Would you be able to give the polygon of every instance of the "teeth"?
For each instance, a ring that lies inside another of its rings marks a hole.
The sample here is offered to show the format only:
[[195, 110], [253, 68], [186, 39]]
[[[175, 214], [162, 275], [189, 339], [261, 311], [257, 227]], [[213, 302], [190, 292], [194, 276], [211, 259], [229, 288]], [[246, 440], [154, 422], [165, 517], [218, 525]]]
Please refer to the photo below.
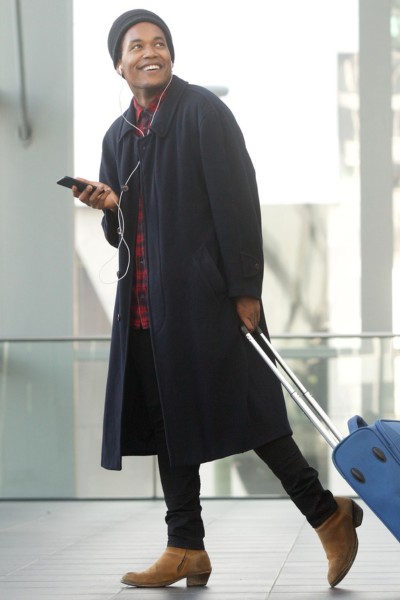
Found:
[[154, 70], [158, 70], [160, 67], [157, 65], [150, 65], [144, 68], [145, 71]]

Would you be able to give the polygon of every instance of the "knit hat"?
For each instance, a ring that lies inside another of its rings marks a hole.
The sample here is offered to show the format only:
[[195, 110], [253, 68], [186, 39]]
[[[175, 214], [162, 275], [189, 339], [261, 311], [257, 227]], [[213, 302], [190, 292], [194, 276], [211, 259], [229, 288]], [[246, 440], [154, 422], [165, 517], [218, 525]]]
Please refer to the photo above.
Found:
[[169, 51], [173, 63], [175, 57], [174, 48], [170, 31], [167, 25], [159, 16], [152, 12], [144, 9], [135, 9], [124, 13], [115, 20], [110, 30], [108, 38], [108, 47], [115, 69], [121, 56], [121, 43], [126, 31], [136, 24], [143, 22], [149, 22], [159, 27], [164, 33]]

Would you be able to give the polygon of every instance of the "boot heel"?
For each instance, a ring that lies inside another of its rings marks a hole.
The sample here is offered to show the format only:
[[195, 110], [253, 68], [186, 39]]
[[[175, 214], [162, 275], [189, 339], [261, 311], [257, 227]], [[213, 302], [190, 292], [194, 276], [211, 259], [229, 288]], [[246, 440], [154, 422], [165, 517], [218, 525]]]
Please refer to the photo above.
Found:
[[353, 501], [352, 500], [353, 504], [352, 508], [353, 510], [353, 520], [354, 526], [355, 528], [359, 527], [362, 523], [363, 519], [363, 510], [358, 504]]
[[207, 583], [209, 579], [211, 572], [206, 573], [189, 575], [187, 578], [187, 587], [203, 586], [207, 585]]

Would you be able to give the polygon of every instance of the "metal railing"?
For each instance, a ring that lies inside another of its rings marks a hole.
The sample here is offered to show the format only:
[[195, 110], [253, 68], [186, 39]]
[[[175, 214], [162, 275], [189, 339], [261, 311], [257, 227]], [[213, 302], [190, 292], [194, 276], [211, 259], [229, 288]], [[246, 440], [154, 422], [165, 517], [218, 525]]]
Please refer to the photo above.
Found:
[[[100, 467], [100, 453], [104, 395], [110, 340], [106, 335], [97, 337], [19, 338], [0, 339], [0, 498], [145, 498], [162, 496], [154, 457], [128, 457], [124, 459], [122, 472], [106, 471]], [[355, 414], [361, 414], [368, 423], [380, 417], [396, 418], [400, 411], [399, 381], [400, 369], [400, 335], [386, 333], [357, 335], [316, 333], [304, 335], [275, 335], [272, 340], [275, 347], [344, 435], [347, 429], [346, 420]], [[202, 465], [202, 494], [207, 497], [252, 496], [279, 496], [283, 493], [279, 483], [267, 472], [254, 453], [250, 452]], [[287, 398], [288, 412], [296, 440], [309, 460], [319, 471], [322, 482], [341, 494], [343, 484], [332, 467], [329, 447], [291, 400]]]

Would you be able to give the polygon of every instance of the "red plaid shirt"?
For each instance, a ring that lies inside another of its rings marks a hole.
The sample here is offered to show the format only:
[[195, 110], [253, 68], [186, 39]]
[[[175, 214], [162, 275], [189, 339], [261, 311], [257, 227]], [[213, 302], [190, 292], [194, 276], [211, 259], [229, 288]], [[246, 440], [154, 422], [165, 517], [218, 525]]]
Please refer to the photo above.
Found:
[[[135, 274], [132, 287], [131, 306], [131, 314], [130, 323], [132, 328], [137, 329], [148, 329], [150, 325], [148, 301], [148, 274], [145, 249], [145, 241], [144, 208], [142, 195], [140, 191], [139, 196], [137, 222], [137, 228], [135, 244]], [[146, 109], [138, 104], [134, 97], [133, 101], [136, 112], [136, 126], [146, 135], [149, 129], [151, 122], [160, 100], [161, 92]], [[141, 136], [139, 131], [135, 129], [136, 135]], [[161, 101], [165, 98], [165, 94], [161, 97]]]

